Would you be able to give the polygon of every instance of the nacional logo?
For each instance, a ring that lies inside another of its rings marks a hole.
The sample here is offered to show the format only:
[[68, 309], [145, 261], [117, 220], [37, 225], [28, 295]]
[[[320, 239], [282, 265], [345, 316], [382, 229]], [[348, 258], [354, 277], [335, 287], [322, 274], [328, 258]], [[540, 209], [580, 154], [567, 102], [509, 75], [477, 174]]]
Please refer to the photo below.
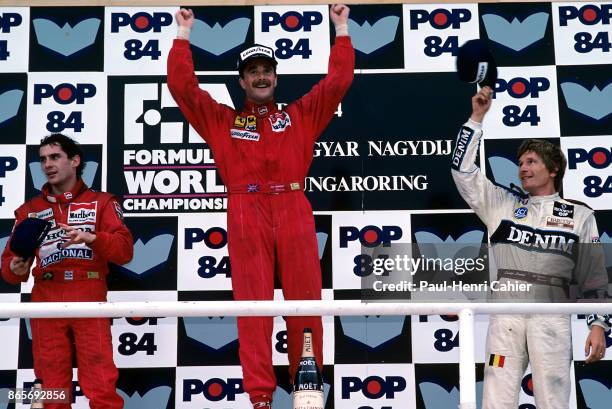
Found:
[[73, 248], [71, 247], [62, 249], [46, 257], [41, 260], [41, 267], [45, 267], [51, 264], [57, 263], [67, 258], [89, 260], [93, 259], [93, 251], [88, 248]]

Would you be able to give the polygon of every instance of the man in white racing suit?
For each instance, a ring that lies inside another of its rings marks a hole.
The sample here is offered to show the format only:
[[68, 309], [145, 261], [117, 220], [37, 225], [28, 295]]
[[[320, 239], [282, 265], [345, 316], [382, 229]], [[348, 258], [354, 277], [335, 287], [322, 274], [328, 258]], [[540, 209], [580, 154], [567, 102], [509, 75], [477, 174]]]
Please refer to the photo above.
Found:
[[[530, 290], [525, 292], [508, 292], [498, 297], [511, 302], [566, 301], [570, 282], [576, 282], [584, 298], [602, 297], [607, 289], [608, 279], [593, 210], [584, 204], [562, 198], [559, 193], [567, 161], [558, 146], [542, 140], [525, 140], [518, 151], [519, 173], [522, 187], [528, 194], [498, 186], [487, 179], [476, 164], [482, 134], [481, 123], [491, 104], [492, 89], [484, 86], [472, 99], [472, 115], [460, 130], [452, 158], [452, 175], [460, 194], [486, 225], [492, 246], [492, 260], [500, 282], [529, 283]], [[571, 349], [571, 334], [570, 315], [491, 315], [487, 339], [484, 384], [483, 409], [516, 409], [522, 380], [527, 364], [531, 364], [535, 401], [538, 409], [569, 409]], [[585, 345], [586, 362], [596, 362], [604, 357], [606, 348], [604, 333], [610, 326], [610, 316], [590, 315], [587, 320], [590, 330]]]

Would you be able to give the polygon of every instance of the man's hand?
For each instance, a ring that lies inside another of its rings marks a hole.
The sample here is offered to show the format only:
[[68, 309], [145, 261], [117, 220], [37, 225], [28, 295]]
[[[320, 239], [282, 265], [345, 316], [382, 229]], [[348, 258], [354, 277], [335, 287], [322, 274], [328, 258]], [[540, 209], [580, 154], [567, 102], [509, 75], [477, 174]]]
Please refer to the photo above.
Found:
[[606, 350], [606, 345], [604, 329], [600, 326], [596, 325], [591, 325], [591, 329], [586, 341], [584, 350], [586, 358], [585, 363], [591, 363], [596, 362], [604, 358]]
[[333, 4], [330, 8], [330, 18], [335, 27], [337, 28], [343, 25], [348, 25], [348, 18], [350, 9], [346, 5], [340, 4]]
[[25, 260], [20, 257], [16, 256], [11, 259], [10, 264], [10, 269], [15, 275], [20, 276], [26, 275], [29, 271], [32, 263], [32, 259]]
[[86, 244], [90, 244], [96, 239], [96, 235], [86, 231], [80, 230], [66, 224], [58, 223], [59, 227], [61, 227], [69, 238], [67, 242], [62, 243], [62, 248], [65, 248], [73, 244], [80, 244], [84, 243]]
[[180, 9], [176, 12], [175, 17], [176, 21], [179, 27], [184, 27], [190, 29], [192, 28], [194, 20], [194, 15], [191, 9]]
[[487, 86], [485, 86], [476, 94], [472, 98], [472, 113], [470, 117], [471, 120], [482, 124], [483, 119], [485, 115], [488, 111], [491, 105], [492, 101], [492, 94], [493, 92], [491, 88]]

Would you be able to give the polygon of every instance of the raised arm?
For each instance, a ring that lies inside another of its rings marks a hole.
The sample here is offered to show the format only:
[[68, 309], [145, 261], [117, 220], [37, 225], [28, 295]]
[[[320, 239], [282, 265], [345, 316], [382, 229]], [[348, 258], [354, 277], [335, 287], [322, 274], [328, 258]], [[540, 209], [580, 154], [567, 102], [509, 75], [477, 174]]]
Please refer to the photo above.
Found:
[[328, 74], [306, 94], [296, 102], [302, 114], [306, 116], [307, 120], [311, 125], [307, 138], [312, 142], [316, 140], [328, 124], [342, 99], [348, 90], [353, 80], [355, 56], [353, 47], [348, 32], [348, 24], [349, 8], [345, 5], [335, 4], [330, 7], [330, 18], [335, 27], [336, 33], [335, 42], [331, 49], [328, 66]]
[[188, 121], [209, 144], [215, 142], [214, 139], [220, 134], [214, 130], [227, 120], [226, 116], [231, 116], [231, 108], [216, 102], [209, 93], [201, 89], [194, 71], [193, 59], [189, 41], [189, 37], [194, 20], [194, 13], [189, 9], [181, 9], [174, 15], [178, 26], [178, 33], [169, 54], [167, 68], [168, 87], [175, 101]]
[[484, 87], [472, 97], [472, 113], [469, 120], [460, 128], [454, 151], [452, 155], [451, 172], [458, 190], [463, 198], [468, 204], [486, 224], [489, 219], [489, 212], [497, 210], [501, 203], [509, 199], [511, 195], [508, 191], [493, 184], [481, 171], [476, 162], [483, 132], [481, 123], [491, 104], [492, 90], [488, 87]]

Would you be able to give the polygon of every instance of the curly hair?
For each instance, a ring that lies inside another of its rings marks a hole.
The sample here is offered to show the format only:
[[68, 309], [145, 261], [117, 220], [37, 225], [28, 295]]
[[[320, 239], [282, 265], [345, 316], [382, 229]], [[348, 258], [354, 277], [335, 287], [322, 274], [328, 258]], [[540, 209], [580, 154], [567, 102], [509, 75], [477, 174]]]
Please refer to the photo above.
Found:
[[566, 158], [560, 147], [545, 140], [537, 139], [527, 139], [522, 142], [517, 151], [517, 160], [526, 152], [535, 152], [543, 161], [548, 171], [557, 173], [554, 179], [555, 190], [559, 192], [562, 186], [562, 182], [567, 164]]

